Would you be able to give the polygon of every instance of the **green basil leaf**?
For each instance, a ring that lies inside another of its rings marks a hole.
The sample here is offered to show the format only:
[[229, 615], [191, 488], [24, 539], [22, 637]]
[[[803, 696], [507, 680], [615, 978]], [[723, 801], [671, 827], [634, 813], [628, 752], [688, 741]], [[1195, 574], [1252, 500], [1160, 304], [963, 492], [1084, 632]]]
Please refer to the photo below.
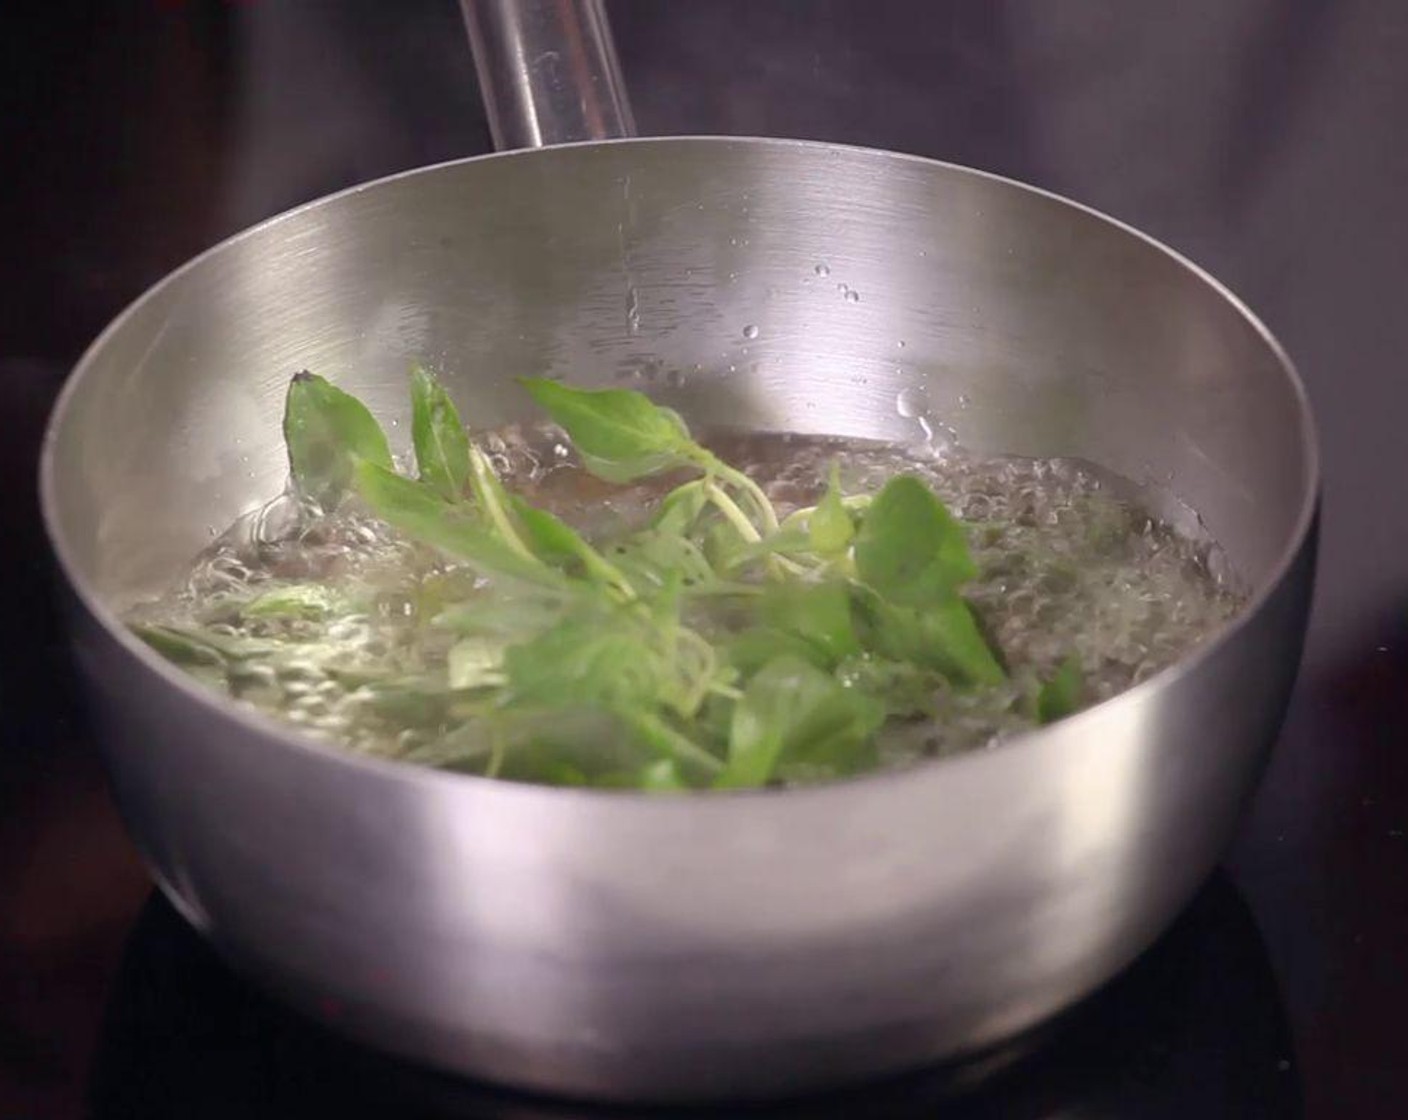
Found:
[[885, 719], [883, 704], [843, 686], [831, 676], [798, 658], [782, 657], [769, 663], [752, 678], [733, 712], [727, 764], [715, 783], [720, 788], [764, 786], [784, 764], [818, 768], [836, 776], [862, 769], [874, 758], [872, 738]]
[[584, 561], [587, 556], [596, 556], [595, 552], [577, 532], [550, 512], [536, 508], [517, 495], [510, 495], [509, 503], [515, 518], [523, 530], [525, 541], [535, 554], [553, 566], [561, 567], [575, 561]]
[[704, 479], [699, 479], [684, 484], [669, 492], [661, 501], [650, 522], [650, 527], [661, 532], [683, 536], [691, 530], [703, 512], [710, 505], [709, 492]]
[[505, 647], [502, 642], [487, 641], [481, 638], [465, 638], [455, 644], [447, 653], [447, 674], [449, 687], [454, 691], [501, 686], [505, 680], [503, 665]]
[[612, 565], [621, 572], [640, 595], [647, 596], [654, 595], [669, 585], [672, 579], [677, 580], [682, 590], [690, 590], [711, 583], [715, 577], [714, 570], [700, 548], [688, 538], [661, 530], [645, 529], [620, 540], [607, 550], [607, 557]]
[[751, 542], [743, 541], [728, 522], [724, 521], [719, 525], [728, 527], [729, 532], [721, 535], [715, 544], [720, 565], [726, 568], [737, 569], [770, 556], [801, 557], [813, 551], [813, 546], [808, 533], [796, 528], [784, 528], [772, 533], [760, 540]]
[[239, 609], [244, 617], [296, 617], [315, 620], [325, 618], [336, 610], [341, 603], [341, 598], [328, 587], [320, 584], [294, 584], [275, 587], [258, 594]]
[[199, 634], [187, 632], [176, 628], [158, 625], [136, 624], [129, 628], [149, 646], [168, 660], [185, 667], [224, 667], [228, 654], [218, 643]]
[[517, 495], [509, 495], [510, 506], [528, 548], [546, 563], [562, 569], [578, 566], [586, 577], [618, 591], [623, 598], [633, 598], [636, 592], [625, 575], [610, 563], [575, 530], [551, 513], [533, 506]]
[[722, 764], [713, 755], [667, 721], [652, 713], [638, 709], [620, 712], [621, 717], [636, 733], [648, 747], [699, 776], [710, 778], [721, 772]]
[[855, 536], [855, 528], [850, 511], [846, 508], [839, 484], [839, 466], [833, 463], [826, 493], [808, 518], [808, 535], [811, 548], [820, 555], [829, 557], [843, 554], [850, 546]]
[[961, 585], [976, 576], [978, 570], [970, 555], [963, 527], [924, 483], [914, 476], [899, 476], [888, 481], [865, 512], [853, 548], [858, 577], [892, 603], [917, 607], [952, 596]]
[[636, 774], [645, 763], [658, 755], [622, 718], [600, 708], [555, 704], [542, 707], [522, 706], [498, 709], [480, 723], [480, 733], [491, 741], [500, 760], [495, 776], [505, 779], [546, 784], [579, 786], [619, 784], [613, 780], [615, 774], [631, 774], [631, 781], [618, 783], [634, 787]]
[[390, 470], [393, 462], [385, 434], [362, 402], [320, 377], [304, 371], [293, 376], [286, 395], [283, 429], [293, 480], [298, 492], [328, 511], [336, 506], [350, 485], [355, 463], [361, 459]]
[[844, 661], [836, 668], [837, 679], [865, 695], [874, 696], [884, 704], [889, 716], [898, 719], [911, 719], [924, 716], [932, 717], [938, 712], [940, 695], [948, 688], [948, 679], [938, 672], [909, 662], [892, 660], [867, 653]]
[[522, 595], [507, 594], [505, 589], [495, 588], [489, 593], [480, 593], [473, 599], [447, 607], [434, 615], [430, 622], [438, 628], [469, 637], [476, 636], [516, 639], [548, 628], [560, 622], [571, 599], [551, 592], [536, 593], [535, 588]]
[[587, 611], [577, 613], [527, 641], [509, 647], [503, 660], [510, 691], [516, 702], [543, 705], [571, 705], [594, 706], [613, 711], [653, 706], [664, 687], [669, 667], [642, 625], [618, 612]]
[[1005, 674], [980, 630], [968, 604], [960, 597], [954, 596], [930, 602], [922, 607], [899, 606], [862, 591], [857, 595], [857, 611], [865, 622], [864, 645], [885, 657], [939, 671], [956, 684], [977, 685], [996, 685], [1005, 680]]
[[548, 587], [564, 587], [564, 581], [560, 573], [518, 553], [487, 530], [463, 507], [450, 504], [424, 483], [406, 478], [370, 462], [360, 462], [355, 466], [354, 479], [357, 493], [376, 516], [410, 537], [467, 563], [486, 576], [499, 576]]
[[847, 586], [840, 583], [807, 584], [796, 582], [780, 582], [769, 585], [758, 602], [759, 617], [769, 626], [808, 641], [820, 651], [828, 665], [833, 666], [841, 660], [861, 653], [861, 645], [852, 619], [851, 594]]
[[412, 414], [412, 437], [420, 478], [444, 498], [455, 502], [464, 496], [469, 474], [469, 439], [447, 390], [423, 367], [418, 366], [412, 371], [411, 384]]
[[191, 667], [224, 665], [231, 662], [271, 657], [287, 649], [284, 644], [259, 638], [242, 638], [212, 633], [200, 629], [165, 625], [135, 624], [130, 629], [150, 646], [169, 660]]
[[1036, 713], [1039, 724], [1049, 724], [1075, 713], [1083, 704], [1084, 683], [1079, 659], [1072, 655], [1064, 659], [1052, 677], [1042, 685], [1036, 700]]
[[832, 661], [819, 646], [795, 634], [766, 627], [756, 627], [734, 634], [726, 643], [723, 650], [726, 661], [745, 677], [751, 676], [769, 662], [782, 657], [790, 657], [806, 661], [819, 669], [828, 669]]
[[570, 438], [588, 470], [607, 481], [620, 483], [697, 463], [704, 454], [693, 441], [682, 419], [673, 411], [657, 405], [639, 391], [618, 389], [580, 390], [549, 379], [521, 379], [521, 383]]

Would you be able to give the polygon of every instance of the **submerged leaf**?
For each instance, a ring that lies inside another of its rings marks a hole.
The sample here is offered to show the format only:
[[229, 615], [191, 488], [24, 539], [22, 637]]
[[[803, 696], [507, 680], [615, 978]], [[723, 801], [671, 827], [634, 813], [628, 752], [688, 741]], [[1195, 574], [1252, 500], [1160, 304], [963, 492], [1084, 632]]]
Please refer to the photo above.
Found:
[[826, 664], [833, 666], [844, 658], [858, 654], [862, 650], [852, 618], [851, 590], [843, 583], [806, 584], [797, 582], [780, 582], [768, 586], [758, 602], [759, 616], [770, 626], [808, 642], [818, 650]]
[[293, 584], [275, 587], [257, 595], [241, 607], [241, 614], [247, 617], [279, 617], [286, 616], [316, 619], [327, 617], [339, 604], [341, 597], [322, 584]]
[[463, 639], [450, 649], [447, 655], [447, 672], [449, 687], [454, 690], [462, 690], [500, 686], [506, 681], [503, 667], [505, 644], [472, 637]]
[[770, 662], [753, 677], [733, 712], [727, 765], [715, 784], [722, 789], [765, 785], [785, 763], [823, 769], [836, 777], [862, 769], [873, 759], [872, 737], [886, 718], [883, 704], [842, 685], [836, 679], [803, 660], [785, 656]]
[[925, 607], [898, 606], [871, 595], [861, 595], [858, 600], [859, 611], [866, 623], [865, 646], [888, 658], [939, 671], [955, 683], [969, 685], [996, 685], [1005, 680], [1006, 674], [987, 643], [966, 601], [956, 595], [928, 603]]
[[1079, 659], [1072, 655], [1064, 660], [1050, 679], [1042, 685], [1036, 700], [1036, 712], [1038, 721], [1043, 725], [1052, 723], [1078, 711], [1083, 703], [1084, 682]]

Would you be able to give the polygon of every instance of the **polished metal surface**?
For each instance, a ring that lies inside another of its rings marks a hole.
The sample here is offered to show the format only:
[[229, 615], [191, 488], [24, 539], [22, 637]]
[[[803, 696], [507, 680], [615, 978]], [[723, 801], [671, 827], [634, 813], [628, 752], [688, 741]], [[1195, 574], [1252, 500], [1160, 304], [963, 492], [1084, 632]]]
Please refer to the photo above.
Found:
[[[1107, 980], [1152, 941], [1213, 867], [1274, 739], [1298, 661], [1313, 571], [1318, 464], [1301, 385], [1277, 345], [1234, 299], [1179, 257], [1097, 214], [1019, 184], [916, 158], [819, 144], [735, 139], [663, 139], [574, 146], [480, 158], [398, 176], [302, 208], [213, 249], [156, 287], [112, 325], [83, 358], [53, 418], [42, 465], [45, 518], [74, 595], [74, 639], [124, 817], [173, 900], [234, 961], [338, 1029], [432, 1064], [547, 1090], [630, 1099], [764, 1095], [811, 1088], [978, 1048], [1046, 1018]], [[335, 378], [402, 423], [407, 366], [423, 358], [441, 370], [469, 422], [485, 427], [528, 415], [514, 376], [549, 373], [585, 385], [640, 385], [702, 427], [720, 423], [902, 440], [947, 425], [972, 450], [1081, 457], [1173, 493], [1199, 513], [1255, 594], [1245, 614], [1205, 650], [1113, 701], [996, 750], [816, 789], [667, 798], [501, 784], [352, 757], [219, 699], [125, 635], [115, 611], [170, 580], [215, 531], [278, 490], [286, 473], [278, 425], [287, 376], [303, 366]]]
[[579, 141], [613, 139], [635, 135], [635, 126], [602, 0], [460, 0], [495, 147], [501, 151]]

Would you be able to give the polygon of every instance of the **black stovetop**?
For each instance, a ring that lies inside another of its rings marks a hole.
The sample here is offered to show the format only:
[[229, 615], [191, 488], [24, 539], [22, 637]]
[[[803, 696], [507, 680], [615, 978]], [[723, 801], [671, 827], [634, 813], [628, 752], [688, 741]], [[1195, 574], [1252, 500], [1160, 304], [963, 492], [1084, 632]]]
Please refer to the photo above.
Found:
[[[1306, 660], [1282, 740], [1222, 875], [1164, 943], [1103, 996], [957, 1105], [952, 1090], [981, 1071], [939, 1071], [818, 1107], [822, 1116], [947, 1115], [971, 1116], [1246, 1117], [1298, 1115], [1364, 1119], [1408, 1116], [1408, 1109], [1408, 535], [1408, 204], [1408, 65], [1408, 7], [1399, 0], [1189, 0], [1174, 6], [1097, 0], [737, 0], [652, 5], [614, 1], [610, 6], [642, 131], [790, 135], [898, 148], [1014, 176], [1093, 204], [1168, 242], [1224, 280], [1269, 322], [1303, 370], [1322, 430], [1325, 467], [1324, 545]], [[383, 173], [489, 148], [454, 0], [156, 0], [109, 6], [57, 0], [0, 12], [0, 151], [11, 157], [0, 183], [0, 603], [0, 1117], [71, 1117], [87, 1098], [98, 1116], [300, 1116], [327, 1102], [347, 1114], [407, 1115], [456, 1098], [478, 1116], [574, 1114], [417, 1074], [321, 1035], [233, 980], [159, 902], [137, 914], [147, 886], [114, 819], [78, 712], [49, 595], [50, 569], [32, 491], [42, 421], [67, 368], [108, 319], [162, 274], [224, 235], [290, 205]]]

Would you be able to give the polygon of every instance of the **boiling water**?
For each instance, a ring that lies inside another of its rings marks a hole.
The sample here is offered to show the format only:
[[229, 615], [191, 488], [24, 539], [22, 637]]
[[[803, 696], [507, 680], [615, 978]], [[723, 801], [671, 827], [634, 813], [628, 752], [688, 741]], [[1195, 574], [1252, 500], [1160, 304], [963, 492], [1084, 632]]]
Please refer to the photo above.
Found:
[[[985, 746], [1032, 725], [1027, 698], [1063, 660], [1074, 654], [1083, 669], [1087, 702], [1110, 698], [1185, 655], [1236, 612], [1242, 597], [1222, 578], [1213, 542], [1181, 533], [1147, 513], [1128, 485], [1069, 461], [924, 456], [892, 445], [797, 436], [753, 435], [714, 439], [712, 450], [759, 482], [782, 514], [817, 501], [833, 460], [839, 463], [845, 493], [873, 493], [898, 472], [918, 473], [970, 528], [970, 541], [982, 575], [965, 590], [1010, 667], [1010, 681], [997, 688], [947, 691], [937, 698], [938, 718], [882, 731], [881, 757], [887, 767]], [[286, 496], [232, 528], [204, 554], [174, 592], [131, 613], [130, 621], [199, 628], [249, 655], [194, 668], [207, 682], [245, 702], [355, 751], [434, 764], [453, 762], [453, 733], [442, 694], [453, 636], [427, 623], [445, 601], [481, 585], [472, 574], [355, 511], [309, 518]], [[665, 488], [654, 482], [625, 487], [603, 483], [582, 472], [569, 448], [546, 431], [509, 431], [483, 441], [508, 485], [597, 538], [638, 524]], [[251, 618], [238, 609], [253, 593], [293, 580], [314, 580], [325, 590], [330, 610]], [[398, 705], [367, 683], [388, 678], [409, 682]]]

